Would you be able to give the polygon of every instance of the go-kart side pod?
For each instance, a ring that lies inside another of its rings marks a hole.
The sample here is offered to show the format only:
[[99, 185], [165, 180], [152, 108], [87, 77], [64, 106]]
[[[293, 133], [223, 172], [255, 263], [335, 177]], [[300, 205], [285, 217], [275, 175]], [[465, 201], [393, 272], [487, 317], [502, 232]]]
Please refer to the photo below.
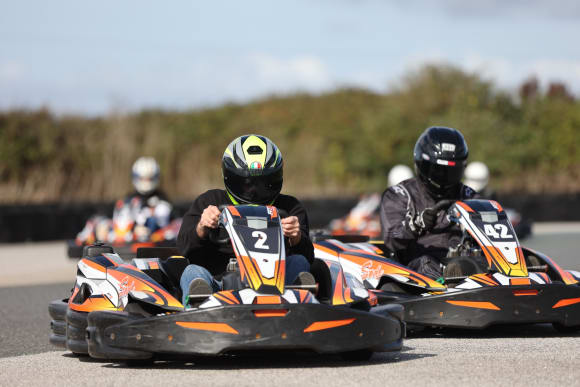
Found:
[[98, 311], [89, 313], [87, 333], [89, 353], [92, 357], [120, 360], [149, 358], [155, 354], [178, 355], [217, 355], [235, 351], [256, 350], [311, 350], [318, 353], [336, 353], [366, 349], [379, 352], [401, 350], [405, 329], [403, 318], [403, 308], [398, 303], [372, 308], [372, 312], [320, 304], [284, 304], [280, 305], [251, 305], [227, 306], [208, 309], [200, 309], [146, 318], [137, 318], [124, 312]]
[[565, 327], [574, 327], [580, 325], [580, 287], [576, 285], [565, 285], [558, 282], [547, 285], [511, 286], [499, 286], [465, 290], [430, 296], [402, 299], [395, 301], [405, 306], [405, 320], [407, 324], [446, 327], [482, 329], [495, 324], [555, 323]]

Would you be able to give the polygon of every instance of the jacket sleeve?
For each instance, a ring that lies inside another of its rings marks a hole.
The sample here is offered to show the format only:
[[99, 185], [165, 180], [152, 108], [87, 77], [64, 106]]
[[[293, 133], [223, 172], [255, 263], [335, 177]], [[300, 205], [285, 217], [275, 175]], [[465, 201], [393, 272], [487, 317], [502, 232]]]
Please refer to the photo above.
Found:
[[300, 241], [297, 245], [289, 247], [289, 254], [298, 254], [303, 255], [311, 264], [314, 259], [314, 250], [313, 245], [310, 239], [309, 232], [309, 222], [306, 210], [300, 202], [297, 199], [292, 208], [288, 212], [290, 216], [296, 216], [299, 220], [301, 232], [301, 237]]
[[202, 194], [194, 201], [189, 209], [183, 217], [182, 223], [177, 238], [177, 247], [183, 256], [189, 258], [192, 254], [192, 252], [205, 246], [210, 243], [207, 239], [202, 239], [197, 235], [196, 228], [201, 218], [201, 214], [210, 203], [206, 203], [205, 194]]
[[408, 191], [401, 186], [395, 186], [386, 190], [383, 194], [380, 209], [380, 217], [382, 229], [382, 233], [386, 248], [397, 255], [398, 259], [406, 259], [406, 251], [411, 243], [417, 240], [418, 234], [410, 229], [409, 224], [415, 215], [415, 209]]

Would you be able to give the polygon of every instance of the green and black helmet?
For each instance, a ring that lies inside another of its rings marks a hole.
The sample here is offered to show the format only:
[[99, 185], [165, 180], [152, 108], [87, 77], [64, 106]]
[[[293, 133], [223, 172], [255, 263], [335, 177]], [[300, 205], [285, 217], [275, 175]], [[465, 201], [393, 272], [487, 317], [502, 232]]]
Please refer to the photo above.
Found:
[[225, 187], [231, 200], [235, 204], [261, 204], [265, 205], [272, 204], [281, 191], [283, 180], [283, 162], [282, 155], [276, 145], [266, 137], [257, 135], [245, 135], [237, 138], [229, 144], [223, 155], [222, 162], [222, 169]]

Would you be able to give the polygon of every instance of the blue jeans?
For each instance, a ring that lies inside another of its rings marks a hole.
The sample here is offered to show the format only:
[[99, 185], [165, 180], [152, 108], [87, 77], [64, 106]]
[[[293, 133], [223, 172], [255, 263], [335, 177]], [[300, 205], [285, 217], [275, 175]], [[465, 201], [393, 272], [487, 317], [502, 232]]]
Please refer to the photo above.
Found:
[[[195, 278], [202, 278], [211, 286], [214, 292], [222, 291], [222, 285], [221, 281], [216, 281], [208, 270], [201, 266], [193, 264], [189, 264], [182, 274], [180, 280], [180, 285], [182, 292], [182, 303], [185, 305], [189, 290], [189, 285]], [[285, 283], [286, 285], [294, 283], [297, 278], [299, 273], [304, 272], [308, 272], [310, 269], [310, 264], [304, 256], [300, 255], [293, 255], [286, 257], [286, 264]]]

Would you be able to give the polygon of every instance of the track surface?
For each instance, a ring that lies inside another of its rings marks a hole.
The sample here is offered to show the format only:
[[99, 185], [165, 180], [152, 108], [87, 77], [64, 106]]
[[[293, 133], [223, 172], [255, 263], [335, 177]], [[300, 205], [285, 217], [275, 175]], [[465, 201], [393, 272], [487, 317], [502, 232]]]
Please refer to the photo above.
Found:
[[[0, 385], [124, 385], [131, 384], [144, 385], [177, 384], [229, 385], [234, 384], [242, 386], [259, 384], [298, 385], [399, 385], [435, 383], [449, 385], [538, 385], [555, 384], [580, 385], [580, 335], [562, 336], [547, 325], [499, 327], [483, 332], [461, 331], [426, 331], [416, 334], [405, 341], [405, 348], [401, 353], [377, 354], [367, 363], [350, 363], [333, 356], [313, 357], [299, 357], [293, 356], [215, 359], [192, 363], [174, 362], [157, 363], [145, 368], [127, 368], [120, 365], [73, 357], [64, 351], [56, 351], [48, 344], [49, 320], [47, 305], [50, 300], [68, 296], [74, 277], [74, 263], [64, 258], [64, 242], [36, 244], [0, 245]], [[549, 227], [523, 244], [549, 254], [567, 269], [580, 270], [580, 262], [576, 250], [580, 242], [580, 233], [575, 229], [566, 229], [566, 234], [557, 234], [558, 228]]]

